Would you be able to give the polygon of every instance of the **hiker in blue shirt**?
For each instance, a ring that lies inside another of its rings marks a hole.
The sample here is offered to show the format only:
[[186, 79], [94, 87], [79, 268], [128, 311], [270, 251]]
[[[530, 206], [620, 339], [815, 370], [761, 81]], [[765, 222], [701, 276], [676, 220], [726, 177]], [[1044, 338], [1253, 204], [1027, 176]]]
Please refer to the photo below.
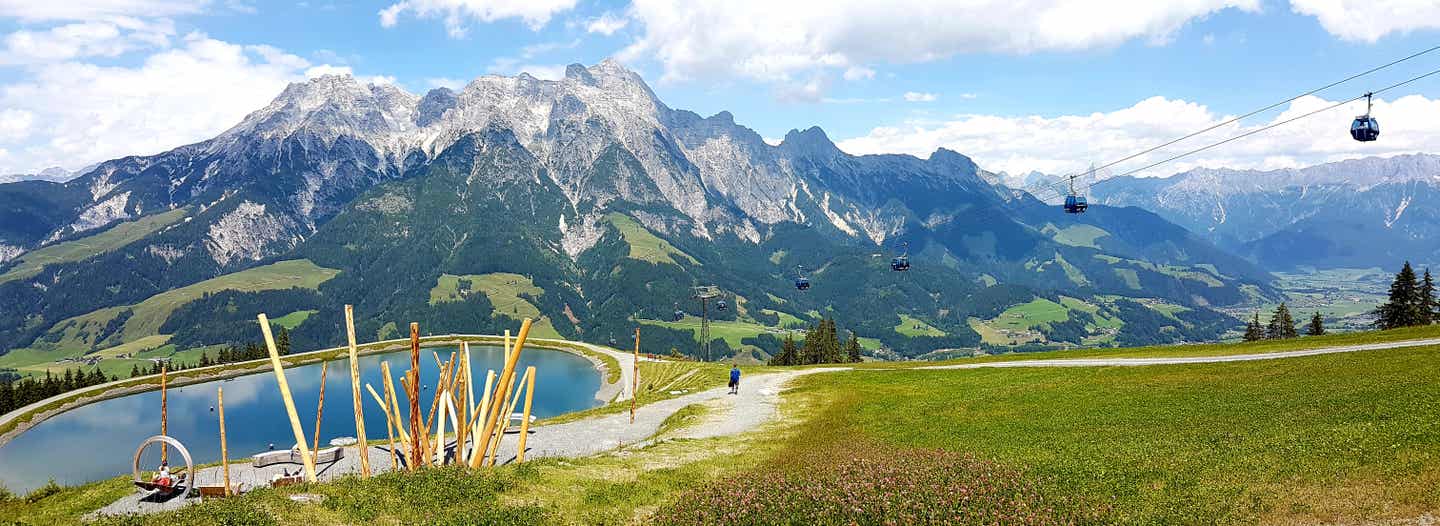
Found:
[[731, 370], [729, 384], [730, 389], [729, 394], [734, 394], [738, 395], [738, 391], [741, 372], [737, 365], [733, 365]]

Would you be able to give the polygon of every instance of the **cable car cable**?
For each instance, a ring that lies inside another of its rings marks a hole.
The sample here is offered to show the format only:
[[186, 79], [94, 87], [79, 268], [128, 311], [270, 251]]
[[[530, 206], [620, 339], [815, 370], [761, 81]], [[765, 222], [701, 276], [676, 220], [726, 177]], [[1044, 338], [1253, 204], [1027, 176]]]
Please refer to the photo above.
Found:
[[[1135, 153], [1096, 168], [1095, 170], [1103, 170], [1118, 164], [1208, 132], [1305, 97], [1388, 68], [1421, 56], [1440, 50], [1440, 44], [1410, 55], [1350, 76], [1318, 88], [1313, 89], [1290, 98], [1264, 107], [1169, 141]], [[1042, 189], [1052, 189], [1057, 185], [1064, 184], [1058, 181], [1044, 184]], [[1069, 177], [1061, 177], [1062, 180]]]
[[[1367, 95], [1360, 95], [1313, 111], [1259, 128], [1206, 146], [1185, 152], [1154, 163], [1107, 178], [1088, 183], [1082, 186], [1087, 190], [1100, 182], [1113, 178], [1128, 176], [1152, 168], [1241, 139], [1298, 120], [1340, 107], [1347, 104], [1363, 99]], [[1424, 74], [1371, 92], [1371, 94], [1377, 94], [1403, 86], [1440, 73], [1440, 68]]]

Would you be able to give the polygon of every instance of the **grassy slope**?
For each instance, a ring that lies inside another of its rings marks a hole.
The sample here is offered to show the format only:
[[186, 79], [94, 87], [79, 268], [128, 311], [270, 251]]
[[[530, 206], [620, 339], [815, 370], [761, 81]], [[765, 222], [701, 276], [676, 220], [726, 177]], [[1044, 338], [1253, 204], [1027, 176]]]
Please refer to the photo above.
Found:
[[[229, 274], [158, 294], [132, 306], [106, 308], [58, 322], [50, 332], [60, 331], [63, 335], [53, 344], [45, 344], [42, 349], [19, 349], [0, 357], [0, 367], [12, 367], [23, 370], [38, 371], [54, 367], [53, 361], [60, 358], [81, 356], [90, 350], [93, 336], [122, 310], [133, 310], [133, 315], [127, 320], [121, 333], [121, 342], [133, 347], [136, 342], [159, 335], [159, 329], [174, 310], [206, 294], [227, 290], [252, 291], [273, 290], [297, 287], [313, 289], [336, 275], [339, 271], [318, 266], [308, 260], [288, 260]], [[112, 355], [130, 351], [102, 349], [99, 353]], [[128, 363], [123, 369], [128, 372]]]
[[1440, 347], [1340, 354], [1273, 361], [1134, 368], [979, 370], [962, 372], [910, 371], [894, 374], [848, 373], [807, 377], [803, 388], [852, 406], [841, 414], [864, 429], [865, 434], [896, 446], [933, 447], [970, 452], [1022, 468], [1068, 494], [1097, 501], [1113, 500], [1117, 521], [1137, 523], [1250, 523], [1260, 520], [1312, 521], [1383, 515], [1409, 517], [1440, 507], [1440, 402]]
[[135, 220], [119, 223], [101, 233], [44, 247], [28, 253], [19, 258], [18, 263], [8, 271], [0, 275], [0, 283], [35, 276], [46, 265], [84, 260], [125, 246], [180, 220], [187, 214], [189, 208], [181, 208], [161, 213], [142, 217]]
[[536, 297], [544, 294], [544, 289], [534, 285], [531, 279], [523, 275], [510, 273], [492, 273], [480, 275], [467, 275], [461, 276], [445, 274], [438, 279], [436, 286], [430, 290], [430, 304], [463, 300], [459, 287], [459, 281], [463, 279], [471, 281], [472, 290], [484, 293], [492, 304], [495, 312], [516, 319], [530, 318], [536, 320], [531, 330], [535, 337], [542, 338], [558, 339], [562, 338], [548, 317], [542, 316], [538, 308], [521, 295]]
[[616, 227], [630, 247], [629, 258], [656, 263], [665, 263], [678, 264], [677, 260], [683, 260], [695, 265], [700, 264], [693, 257], [676, 248], [666, 241], [656, 236], [630, 217], [619, 213], [612, 213], [605, 216], [606, 220]]
[[923, 321], [910, 316], [907, 314], [900, 314], [900, 323], [894, 327], [895, 332], [907, 337], [924, 336], [942, 336], [946, 335], [945, 331], [936, 328]]

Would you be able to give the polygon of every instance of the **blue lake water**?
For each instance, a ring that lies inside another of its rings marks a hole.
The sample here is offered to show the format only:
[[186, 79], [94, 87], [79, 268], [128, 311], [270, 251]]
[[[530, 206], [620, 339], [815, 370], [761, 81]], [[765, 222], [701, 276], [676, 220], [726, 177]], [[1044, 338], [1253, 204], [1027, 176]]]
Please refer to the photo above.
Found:
[[[134, 451], [144, 439], [160, 433], [160, 392], [156, 390], [98, 402], [52, 417], [0, 447], [0, 483], [15, 493], [27, 492], [52, 479], [61, 484], [72, 485], [130, 473]], [[276, 449], [287, 449], [295, 442], [273, 371], [170, 389], [168, 395], [168, 434], [184, 443], [198, 465], [220, 460], [218, 413], [210, 410], [216, 403], [217, 386], [224, 388], [227, 445], [232, 459], [247, 457], [266, 450], [272, 442]], [[591, 362], [572, 353], [528, 348], [519, 360], [520, 372], [529, 365], [537, 368], [532, 414], [542, 418], [599, 406], [594, 397], [602, 378]], [[409, 350], [360, 357], [363, 405], [368, 439], [387, 439], [384, 414], [363, 386], [368, 383], [384, 397], [380, 361], [388, 361], [403, 409], [407, 403], [398, 379], [409, 366]], [[321, 444], [341, 436], [356, 436], [347, 359], [331, 361], [326, 378], [326, 399], [321, 426]], [[285, 369], [307, 441], [312, 440], [320, 383], [321, 363]], [[504, 356], [499, 347], [471, 346], [476, 396], [481, 394], [487, 369], [501, 370]], [[439, 369], [429, 349], [421, 349], [422, 384], [430, 388], [422, 392], [422, 410], [428, 410]], [[158, 458], [158, 448], [153, 446], [146, 451], [145, 459]], [[443, 361], [455, 348], [435, 348]], [[155, 462], [146, 459], [142, 467], [153, 469]], [[183, 464], [183, 460], [172, 458], [171, 465]]]

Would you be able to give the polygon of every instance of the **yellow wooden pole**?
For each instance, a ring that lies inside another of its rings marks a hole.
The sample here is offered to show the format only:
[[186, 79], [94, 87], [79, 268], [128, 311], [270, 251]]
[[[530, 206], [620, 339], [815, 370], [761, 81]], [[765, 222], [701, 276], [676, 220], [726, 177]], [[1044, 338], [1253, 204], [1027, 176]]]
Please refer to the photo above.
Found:
[[304, 434], [284, 372], [282, 363], [273, 336], [267, 316], [262, 312], [258, 318], [276, 379], [291, 425], [295, 440], [301, 454], [306, 480], [313, 483], [317, 480], [314, 461], [304, 438]]
[[217, 389], [217, 403], [219, 420], [220, 440], [223, 479], [222, 481], [224, 486], [223, 495], [228, 496], [231, 494], [230, 472], [228, 462], [228, 453], [225, 430], [224, 408], [223, 401], [223, 386]]
[[382, 361], [381, 366], [384, 382], [383, 386], [387, 395], [388, 405], [386, 406], [387, 418], [393, 417], [394, 427], [404, 446], [408, 451], [409, 445], [409, 434], [405, 427], [405, 421], [402, 417], [399, 408], [398, 397], [394, 388], [392, 375], [387, 362]]
[[632, 401], [630, 415], [630, 424], [634, 423], [637, 407], [639, 374], [638, 372], [640, 341], [640, 327], [635, 327], [635, 342], [632, 367], [632, 386], [631, 397]]
[[471, 382], [471, 377], [468, 344], [462, 341], [461, 348], [461, 361], [459, 379], [465, 384], [463, 389], [457, 389], [458, 395], [456, 402], [459, 423], [456, 427], [457, 440], [456, 455], [457, 462], [466, 461], [465, 447], [468, 437], [471, 398], [473, 394], [473, 386]]
[[533, 365], [527, 368], [526, 376], [528, 379], [525, 389], [525, 403], [522, 418], [516, 461], [518, 463], [523, 463], [526, 449], [534, 391], [534, 386], [536, 373], [536, 369]]
[[366, 388], [375, 400], [381, 407], [386, 417], [386, 427], [388, 442], [389, 452], [392, 459], [392, 470], [399, 470], [398, 458], [395, 449], [395, 435], [393, 431], [389, 407], [385, 400], [367, 383]]
[[[531, 318], [525, 318], [523, 322], [515, 344], [514, 352], [509, 353], [505, 366], [502, 370], [498, 390], [513, 381], [515, 363], [523, 350], [523, 346], [528, 336], [532, 323]], [[483, 452], [488, 450], [490, 441], [496, 426], [496, 420], [504, 402], [503, 397], [496, 396], [490, 403], [491, 405], [486, 418], [486, 425], [481, 435], [482, 443], [479, 451]], [[483, 454], [472, 459], [471, 467], [479, 467]]]
[[[167, 368], [168, 363], [162, 362], [161, 366], [161, 435], [168, 435], [168, 417], [167, 413], [168, 409]], [[161, 447], [161, 464], [168, 464], [168, 446], [162, 442]]]
[[473, 458], [481, 453], [479, 449], [481, 439], [479, 426], [486, 420], [488, 412], [492, 386], [495, 378], [495, 374], [494, 370], [487, 370], [487, 375], [481, 401], [477, 407], [476, 413], [469, 425], [473, 443], [471, 447], [470, 458], [466, 460], [473, 462]]
[[[440, 458], [434, 462], [438, 465], [444, 465], [444, 437], [446, 414], [448, 408], [446, 402], [439, 404], [439, 417], [436, 426], [436, 432], [435, 445], [433, 450]], [[441, 393], [437, 393], [437, 399], [448, 396], [448, 391]]]
[[318, 454], [320, 447], [319, 441], [320, 437], [321, 420], [323, 413], [324, 398], [327, 374], [328, 370], [328, 361], [322, 363], [322, 373], [320, 382], [316, 421], [314, 432], [314, 447], [312, 453], [318, 463]]
[[411, 360], [411, 369], [406, 374], [411, 380], [410, 384], [407, 389], [409, 405], [410, 448], [411, 452], [409, 456], [412, 469], [423, 461], [424, 451], [423, 441], [424, 437], [420, 428], [422, 423], [419, 406], [419, 368], [419, 334], [418, 323], [412, 322], [410, 326]]
[[345, 309], [345, 318], [347, 333], [349, 366], [351, 379], [354, 417], [355, 417], [356, 435], [360, 457], [361, 475], [363, 479], [372, 476], [368, 456], [368, 446], [361, 393], [357, 346], [355, 334], [352, 305], [346, 304]]
[[[505, 396], [510, 398], [510, 402], [506, 404], [496, 433], [496, 439], [490, 452], [489, 461], [489, 465], [494, 466], [503, 437], [507, 430], [516, 405], [517, 405], [523, 385], [526, 380], [523, 376], [518, 382], [519, 386], [514, 387], [505, 391]], [[510, 395], [513, 389], [513, 396]]]

